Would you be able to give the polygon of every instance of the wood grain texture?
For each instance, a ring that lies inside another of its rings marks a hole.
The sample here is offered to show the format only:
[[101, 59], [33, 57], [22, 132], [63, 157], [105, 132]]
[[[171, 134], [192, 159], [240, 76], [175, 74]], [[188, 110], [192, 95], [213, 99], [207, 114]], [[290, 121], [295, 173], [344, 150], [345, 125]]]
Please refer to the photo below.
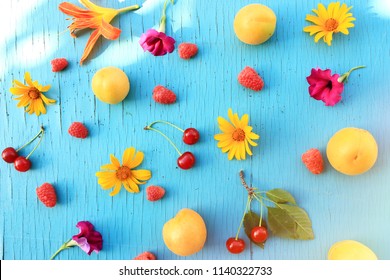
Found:
[[[319, 1], [260, 1], [273, 9], [278, 17], [276, 32], [268, 42], [260, 46], [243, 45], [234, 35], [232, 24], [236, 12], [251, 1], [216, 1], [177, 0], [174, 6], [168, 8], [167, 33], [178, 42], [195, 42], [199, 47], [199, 55], [190, 61], [181, 60], [175, 52], [161, 58], [143, 52], [137, 41], [141, 34], [158, 23], [163, 0], [147, 0], [139, 11], [123, 14], [112, 22], [123, 31], [118, 41], [99, 40], [89, 62], [80, 68], [78, 64], [89, 34], [72, 39], [66, 29], [69, 22], [58, 10], [59, 0], [1, 0], [0, 8], [5, 16], [1, 18], [0, 103], [0, 148], [22, 145], [44, 125], [47, 131], [43, 144], [32, 157], [34, 169], [24, 174], [16, 172], [11, 165], [0, 162], [0, 258], [5, 259], [47, 259], [65, 241], [77, 232], [76, 222], [89, 219], [104, 236], [104, 248], [100, 253], [89, 256], [77, 248], [61, 252], [57, 259], [131, 259], [143, 251], [152, 251], [161, 259], [184, 259], [173, 254], [164, 246], [161, 234], [163, 224], [182, 208], [192, 208], [202, 215], [208, 227], [208, 238], [204, 250], [185, 259], [325, 259], [329, 248], [336, 240], [353, 239], [365, 243], [382, 259], [390, 259], [390, 203], [389, 131], [390, 73], [389, 38], [390, 18], [377, 15], [377, 1], [348, 0], [357, 23], [348, 36], [336, 35], [331, 48], [322, 43], [315, 44], [313, 38], [301, 31], [306, 24], [304, 18]], [[311, 241], [294, 241], [271, 237], [263, 250], [253, 246], [240, 255], [230, 255], [225, 248], [225, 240], [235, 234], [245, 207], [246, 194], [237, 175], [240, 169], [246, 171], [248, 182], [261, 189], [283, 188], [291, 192], [312, 219], [315, 239]], [[367, 129], [376, 137], [380, 153], [375, 167], [363, 176], [348, 177], [336, 172], [327, 162], [325, 173], [319, 176], [311, 175], [300, 161], [301, 153], [315, 146], [324, 153], [328, 139], [338, 130], [350, 126]], [[142, 167], [152, 170], [153, 176], [149, 183], [164, 186], [168, 192], [162, 201], [152, 203], [146, 200], [143, 186], [139, 195], [122, 192], [112, 199], [97, 183], [95, 172], [104, 164], [108, 163], [110, 153], [121, 158], [124, 149], [132, 145], [146, 154]], [[217, 147], [213, 135], [218, 132], [217, 116], [227, 117], [229, 107], [241, 115], [247, 112], [255, 132], [261, 135], [259, 146], [253, 149], [254, 156], [246, 161], [228, 161]], [[326, 107], [308, 96], [306, 78], [313, 67], [328, 68], [342, 74], [357, 65], [367, 65], [366, 69], [354, 72], [345, 88], [342, 102], [334, 107]], [[47, 96], [58, 101], [44, 116], [26, 115], [16, 104], [9, 90], [13, 79], [23, 80], [24, 71], [29, 71], [34, 79], [53, 86]], [[198, 157], [196, 167], [188, 172], [176, 168], [176, 153], [159, 135], [142, 130], [144, 126], [157, 119], [169, 120], [182, 127], [196, 127], [201, 133], [201, 142], [190, 148], [181, 143], [180, 132], [164, 127], [183, 151], [188, 148]], [[123, 103], [112, 107], [95, 99], [90, 87], [92, 77], [98, 69], [112, 65], [123, 69], [131, 80], [130, 94]], [[241, 87], [236, 80], [237, 74], [247, 65], [258, 70], [267, 85], [261, 93], [254, 93]], [[36, 199], [35, 188], [45, 182], [54, 183], [60, 201], [54, 209], [47, 209]], [[151, 99], [152, 89], [158, 84], [166, 86], [178, 94], [178, 102], [170, 107], [157, 104]], [[84, 140], [71, 138], [66, 131], [73, 121], [85, 122], [90, 131], [90, 137]], [[67, 57], [71, 64], [65, 72], [51, 73], [50, 60], [56, 57]], [[94, 0], [97, 4], [116, 8], [132, 5], [135, 1]]]

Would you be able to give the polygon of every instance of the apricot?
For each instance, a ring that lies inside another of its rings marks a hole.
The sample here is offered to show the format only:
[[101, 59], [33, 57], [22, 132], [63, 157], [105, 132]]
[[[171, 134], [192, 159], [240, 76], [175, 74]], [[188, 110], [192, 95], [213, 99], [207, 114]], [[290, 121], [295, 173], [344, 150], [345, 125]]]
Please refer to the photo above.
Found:
[[347, 175], [356, 175], [361, 174], [371, 169], [377, 160], [378, 152], [378, 146], [372, 134], [366, 130], [357, 128], [349, 127], [340, 130], [334, 134], [328, 142], [326, 152], [330, 164], [338, 171]]
[[343, 240], [345, 241], [340, 241], [333, 244], [328, 253], [328, 260], [377, 260], [377, 257], [373, 251], [362, 243], [352, 240]]
[[205, 243], [207, 235], [207, 231], [206, 226], [203, 219], [196, 211], [186, 208], [184, 208], [177, 213], [175, 217], [166, 222], [163, 227], [162, 233], [164, 242], [168, 249], [177, 255], [182, 256], [188, 256], [196, 253], [200, 251], [203, 247]]
[[97, 98], [101, 101], [105, 103], [112, 104], [116, 104], [122, 102], [126, 97], [130, 89], [130, 82], [127, 76], [121, 69], [115, 67], [109, 66], [111, 67], [106, 67], [99, 70], [95, 73], [92, 79], [92, 90]]
[[264, 5], [260, 4], [250, 4], [245, 6], [238, 11], [234, 19], [234, 31], [239, 40], [247, 44], [254, 45], [258, 45], [263, 43], [267, 41], [274, 33], [276, 26], [276, 16], [274, 12], [268, 7]]

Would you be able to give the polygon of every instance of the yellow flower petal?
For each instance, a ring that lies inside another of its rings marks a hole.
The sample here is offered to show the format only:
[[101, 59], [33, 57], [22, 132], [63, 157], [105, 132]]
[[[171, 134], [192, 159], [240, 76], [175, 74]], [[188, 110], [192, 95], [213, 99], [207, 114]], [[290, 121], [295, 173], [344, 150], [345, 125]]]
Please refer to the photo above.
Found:
[[249, 115], [248, 114], [244, 114], [241, 119], [240, 122], [240, 127], [243, 128], [247, 126], [248, 126], [249, 119]]
[[252, 156], [253, 155], [251, 151], [250, 147], [248, 143], [248, 141], [244, 141], [245, 143], [245, 149], [248, 155]]
[[45, 104], [50, 105], [56, 102], [56, 100], [51, 99], [47, 98], [44, 94], [41, 93], [40, 98], [41, 96], [41, 98]]
[[221, 148], [221, 151], [224, 153], [228, 152], [229, 150], [230, 152], [230, 148], [231, 149], [233, 145], [231, 145]]
[[108, 164], [101, 166], [101, 169], [104, 170], [111, 170], [116, 171], [118, 168], [113, 164]]
[[235, 142], [231, 137], [230, 135], [230, 138], [226, 140], [218, 142], [217, 146], [220, 148], [221, 148], [231, 145]]
[[311, 22], [317, 25], [323, 26], [322, 25], [324, 24], [324, 20], [321, 19], [321, 18], [311, 15], [307, 15], [306, 18], [306, 20]]
[[39, 91], [43, 92], [47, 92], [49, 89], [50, 91], [51, 85], [47, 85], [40, 88], [42, 89]]
[[134, 147], [130, 147], [125, 150], [122, 157], [122, 162], [124, 166], [129, 166], [127, 167], [131, 168], [130, 165], [134, 156], [135, 152], [135, 148]]
[[30, 87], [34, 87], [34, 85], [31, 79], [30, 73], [29, 72], [25, 72], [25, 74], [24, 78], [27, 83]]
[[13, 80], [14, 85], [15, 85], [23, 89], [29, 90], [30, 88], [30, 87], [25, 85], [19, 81], [17, 80]]
[[318, 33], [315, 35], [314, 41], [317, 43], [320, 39], [326, 35], [326, 32], [322, 31]]
[[318, 13], [319, 17], [323, 18], [327, 18], [328, 13], [327, 12], [326, 8], [325, 7], [322, 3], [319, 3], [318, 6]]
[[116, 181], [113, 191], [108, 195], [113, 196], [117, 195], [120, 191], [121, 187], [121, 183], [119, 180], [117, 183]]
[[30, 101], [30, 98], [27, 96], [22, 96], [19, 98], [15, 98], [15, 100], [20, 100], [20, 101], [17, 105], [17, 107], [24, 107], [28, 105]]
[[151, 177], [151, 171], [147, 170], [132, 170], [132, 175], [137, 179], [142, 181], [146, 181], [150, 179]]
[[114, 166], [115, 165], [118, 169], [121, 165], [119, 161], [114, 155], [110, 154], [110, 160]]
[[237, 146], [238, 145], [234, 144], [228, 153], [228, 159], [231, 160], [232, 160], [236, 153], [237, 147]]
[[229, 134], [227, 133], [220, 133], [222, 134], [218, 134], [214, 135], [214, 139], [220, 141], [229, 140], [227, 139], [232, 139], [232, 137], [230, 133]]
[[234, 129], [235, 130], [234, 126], [225, 119], [221, 117], [218, 117], [217, 119], [219, 126], [220, 130], [225, 133], [233, 133]]
[[130, 169], [138, 167], [142, 162], [144, 158], [144, 153], [139, 151], [137, 152], [136, 152], [135, 156], [132, 160], [128, 166]]
[[133, 182], [134, 181], [128, 180], [125, 182], [124, 183], [124, 187], [125, 187], [127, 191], [132, 192], [138, 193], [140, 191], [138, 185]]
[[26, 89], [27, 88], [13, 87], [11, 89], [10, 87], [10, 92], [15, 95], [28, 94], [28, 88]]

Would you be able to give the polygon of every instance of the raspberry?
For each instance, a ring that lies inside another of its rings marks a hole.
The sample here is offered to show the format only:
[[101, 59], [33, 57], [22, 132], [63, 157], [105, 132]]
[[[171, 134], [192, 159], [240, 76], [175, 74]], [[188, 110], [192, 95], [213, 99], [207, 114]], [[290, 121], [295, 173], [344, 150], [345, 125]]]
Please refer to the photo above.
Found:
[[238, 77], [238, 81], [241, 85], [254, 91], [260, 91], [264, 87], [264, 83], [262, 79], [258, 73], [252, 68], [248, 66], [247, 66], [239, 73]]
[[147, 199], [150, 201], [156, 201], [162, 198], [165, 194], [165, 189], [159, 186], [150, 186], [146, 188]]
[[153, 96], [152, 96], [155, 101], [155, 102], [163, 104], [170, 104], [175, 103], [176, 99], [176, 96], [174, 92], [160, 85], [157, 85], [153, 90]]
[[147, 251], [145, 252], [144, 252], [133, 259], [134, 260], [155, 260], [157, 259], [155, 255], [152, 253]]
[[65, 69], [68, 65], [68, 61], [64, 58], [56, 58], [51, 61], [52, 68], [52, 72], [59, 72]]
[[47, 207], [51, 208], [55, 206], [57, 201], [57, 198], [56, 193], [54, 188], [51, 184], [47, 183], [44, 183], [43, 185], [35, 189], [39, 200]]
[[198, 48], [196, 44], [190, 43], [181, 43], [178, 47], [178, 51], [180, 58], [188, 60], [189, 59], [195, 56], [198, 52]]
[[309, 149], [309, 150], [305, 152], [302, 156], [302, 160], [310, 172], [314, 174], [321, 174], [324, 168], [324, 164], [322, 156], [319, 150], [317, 149]]
[[81, 138], [83, 139], [87, 137], [88, 135], [88, 129], [82, 123], [78, 122], [73, 122], [70, 127], [69, 126], [68, 133], [72, 136], [77, 138]]

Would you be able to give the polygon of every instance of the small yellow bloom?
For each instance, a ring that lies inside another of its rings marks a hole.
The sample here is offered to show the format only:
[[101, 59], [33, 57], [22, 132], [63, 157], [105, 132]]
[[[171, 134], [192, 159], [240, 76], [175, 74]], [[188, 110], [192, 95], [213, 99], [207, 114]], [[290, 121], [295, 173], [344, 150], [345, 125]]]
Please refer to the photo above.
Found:
[[248, 125], [249, 119], [248, 114], [244, 114], [240, 120], [237, 113], [233, 114], [231, 107], [228, 111], [228, 116], [231, 122], [231, 123], [221, 117], [218, 117], [218, 121], [219, 127], [222, 132], [221, 134], [216, 134], [214, 137], [218, 142], [217, 146], [221, 149], [223, 153], [228, 152], [228, 159], [232, 160], [234, 156], [237, 160], [246, 160], [246, 154], [252, 155], [249, 145], [254, 146], [258, 146], [253, 140], [259, 139], [260, 137], [252, 131], [252, 127]]
[[326, 9], [322, 3], [318, 4], [318, 10], [314, 9], [312, 11], [318, 16], [310, 15], [306, 15], [306, 20], [315, 24], [311, 25], [304, 28], [303, 31], [310, 33], [310, 37], [315, 34], [314, 41], [317, 43], [323, 37], [324, 42], [331, 46], [332, 39], [333, 33], [337, 33], [340, 32], [346, 35], [350, 34], [349, 33], [348, 28], [354, 27], [353, 21], [356, 19], [352, 17], [352, 13], [349, 13], [353, 6], [349, 7], [345, 4], [340, 5], [340, 2], [331, 2]]
[[32, 81], [31, 77], [29, 72], [26, 72], [24, 78], [27, 85], [24, 84], [17, 80], [13, 80], [14, 87], [10, 88], [10, 92], [14, 95], [19, 96], [13, 99], [19, 101], [16, 107], [26, 107], [26, 112], [30, 114], [34, 113], [38, 116], [41, 114], [46, 114], [46, 110], [45, 105], [51, 105], [57, 101], [47, 98], [42, 92], [46, 92], [52, 87], [49, 85], [43, 86], [38, 83], [38, 81]]
[[142, 163], [144, 155], [141, 151], [136, 151], [134, 147], [130, 147], [125, 150], [123, 154], [122, 161], [122, 166], [119, 161], [115, 156], [111, 155], [110, 156], [111, 163], [101, 166], [102, 171], [97, 172], [96, 175], [98, 178], [98, 182], [104, 190], [114, 188], [110, 195], [110, 196], [114, 196], [118, 194], [121, 188], [122, 184], [127, 191], [131, 193], [138, 193], [139, 189], [138, 185], [145, 184], [147, 180], [151, 179], [151, 172], [148, 170], [135, 170], [134, 168], [138, 167]]

